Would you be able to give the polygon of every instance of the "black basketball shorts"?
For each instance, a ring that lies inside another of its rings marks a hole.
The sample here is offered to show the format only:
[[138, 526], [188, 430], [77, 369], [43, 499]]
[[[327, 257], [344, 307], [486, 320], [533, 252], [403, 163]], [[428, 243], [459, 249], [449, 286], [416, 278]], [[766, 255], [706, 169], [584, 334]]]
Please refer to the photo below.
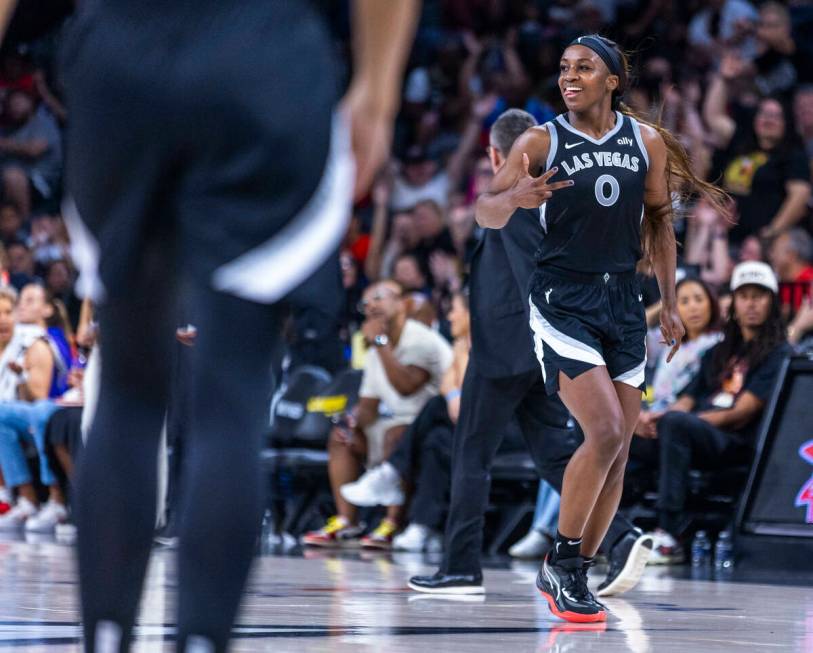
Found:
[[605, 366], [611, 379], [643, 390], [645, 385], [646, 347], [645, 341], [647, 329], [640, 285], [633, 272], [616, 275], [586, 275], [544, 267], [537, 269], [531, 280], [530, 303], [530, 324], [533, 332], [535, 352], [541, 366], [547, 393], [552, 394], [559, 390], [559, 371], [571, 379], [597, 366]]
[[341, 241], [350, 209], [354, 173], [346, 121], [333, 111], [338, 93], [328, 35], [316, 18], [294, 3], [207, 3], [200, 16], [193, 3], [166, 3], [165, 9], [126, 11], [117, 3], [84, 3], [63, 48], [62, 59], [71, 118], [67, 133], [67, 186], [70, 197], [64, 211], [80, 272], [79, 292], [97, 299], [127, 298], [135, 281], [147, 278], [157, 283], [182, 274], [217, 290], [256, 302], [274, 303], [313, 273]]

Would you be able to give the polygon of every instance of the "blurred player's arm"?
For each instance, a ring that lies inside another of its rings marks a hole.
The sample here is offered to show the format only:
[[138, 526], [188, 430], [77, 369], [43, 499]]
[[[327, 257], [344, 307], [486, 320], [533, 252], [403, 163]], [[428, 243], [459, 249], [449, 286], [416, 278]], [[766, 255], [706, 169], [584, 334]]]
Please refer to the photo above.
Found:
[[0, 44], [2, 44], [6, 30], [15, 10], [17, 4], [17, 0], [0, 0]]
[[541, 175], [537, 176], [546, 161], [550, 146], [550, 136], [546, 128], [532, 127], [520, 136], [515, 142], [503, 165], [499, 168], [491, 182], [489, 189], [476, 200], [475, 217], [481, 227], [499, 229], [505, 226], [513, 213], [519, 208], [535, 209], [548, 200], [556, 189], [572, 185], [573, 181], [548, 182], [559, 170], [555, 167]]
[[366, 192], [376, 172], [385, 161], [389, 153], [394, 119], [399, 107], [402, 77], [417, 22], [420, 0], [400, 0], [396, 2], [376, 0], [355, 0], [353, 18], [354, 75], [343, 105], [350, 115], [353, 147], [356, 161], [356, 177], [355, 196], [359, 197]]
[[663, 139], [654, 128], [641, 124], [641, 131], [649, 158], [649, 165], [645, 183], [645, 194], [644, 198], [645, 210], [647, 248], [659, 287], [661, 296], [661, 331], [666, 345], [672, 348], [666, 362], [669, 362], [679, 347], [685, 332], [676, 308], [675, 276], [676, 272], [676, 242], [672, 218], [672, 206], [666, 171], [667, 161], [667, 150]]

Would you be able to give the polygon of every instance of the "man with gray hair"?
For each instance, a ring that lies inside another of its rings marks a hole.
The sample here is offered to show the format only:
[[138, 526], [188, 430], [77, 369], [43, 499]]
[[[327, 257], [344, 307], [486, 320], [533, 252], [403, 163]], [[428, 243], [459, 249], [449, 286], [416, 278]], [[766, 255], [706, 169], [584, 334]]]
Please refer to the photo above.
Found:
[[772, 244], [769, 253], [769, 260], [779, 280], [783, 284], [780, 288], [780, 301], [783, 306], [790, 306], [794, 312], [800, 307], [803, 298], [809, 294], [810, 290], [809, 286], [813, 280], [813, 240], [803, 228], [795, 228], [779, 235]]
[[[453, 439], [451, 496], [441, 568], [435, 575], [411, 577], [408, 585], [414, 590], [427, 593], [484, 594], [480, 561], [485, 511], [489, 494], [491, 466], [509, 422], [515, 416], [539, 474], [559, 492], [566, 465], [584, 437], [557, 396], [547, 395], [529, 327], [527, 287], [534, 268], [534, 254], [543, 236], [538, 209], [519, 209], [503, 230], [485, 229], [472, 254], [470, 279], [471, 353], [463, 382], [460, 412]], [[653, 542], [620, 515], [615, 515], [602, 547], [610, 562], [608, 577], [599, 588], [599, 596], [618, 595], [632, 588], [641, 576]], [[532, 115], [515, 108], [504, 112], [491, 127], [488, 152], [493, 171], [500, 169], [515, 140], [529, 128], [540, 129]]]

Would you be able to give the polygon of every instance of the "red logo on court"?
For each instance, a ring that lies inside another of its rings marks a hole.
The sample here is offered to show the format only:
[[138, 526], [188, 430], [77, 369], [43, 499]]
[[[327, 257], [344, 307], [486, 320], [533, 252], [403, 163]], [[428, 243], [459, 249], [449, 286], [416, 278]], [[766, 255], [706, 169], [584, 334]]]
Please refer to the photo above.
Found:
[[[806, 519], [804, 520], [808, 523], [813, 523], [813, 474], [811, 477], [801, 489], [796, 498], [795, 505], [797, 507], [807, 506]], [[802, 445], [799, 450], [799, 454], [803, 460], [813, 465], [813, 440], [809, 440]]]

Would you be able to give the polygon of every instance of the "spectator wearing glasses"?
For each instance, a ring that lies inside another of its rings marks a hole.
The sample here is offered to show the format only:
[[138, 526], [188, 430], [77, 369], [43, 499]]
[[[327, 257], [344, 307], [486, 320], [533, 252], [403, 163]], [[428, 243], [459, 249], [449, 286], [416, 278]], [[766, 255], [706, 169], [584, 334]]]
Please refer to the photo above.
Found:
[[330, 518], [322, 529], [305, 534], [305, 545], [325, 547], [365, 546], [372, 548], [390, 548], [399, 526], [401, 506], [390, 506], [387, 515], [371, 534], [362, 539], [364, 525], [359, 523], [357, 508], [344, 499], [340, 492], [341, 486], [356, 481], [365, 465], [369, 468], [379, 464], [393, 452], [409, 424], [413, 422], [427, 401], [439, 393], [442, 376], [452, 362], [452, 349], [437, 333], [420, 323], [407, 317], [407, 309], [400, 284], [389, 280], [376, 283], [367, 288], [363, 296], [362, 304], [366, 318], [361, 330], [368, 347], [359, 395], [359, 402], [344, 424], [333, 429], [328, 444], [328, 472], [338, 515]]
[[453, 360], [443, 377], [440, 395], [430, 399], [410, 426], [391, 455], [382, 464], [370, 469], [358, 480], [341, 488], [342, 496], [355, 506], [397, 506], [406, 504], [406, 490], [414, 488], [410, 509], [409, 526], [393, 540], [394, 549], [419, 552], [437, 550], [441, 545], [441, 534], [450, 482], [452, 434], [459, 415], [462, 382], [468, 362], [470, 346], [470, 316], [467, 297], [462, 293], [456, 293], [453, 298], [448, 317], [453, 338]]

